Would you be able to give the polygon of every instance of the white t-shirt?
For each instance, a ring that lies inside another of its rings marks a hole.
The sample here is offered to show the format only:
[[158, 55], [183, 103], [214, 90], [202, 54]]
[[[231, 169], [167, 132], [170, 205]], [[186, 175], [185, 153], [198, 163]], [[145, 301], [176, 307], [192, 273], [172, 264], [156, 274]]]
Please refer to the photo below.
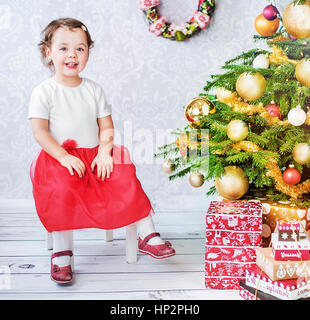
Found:
[[86, 78], [82, 78], [81, 84], [76, 87], [71, 87], [65, 86], [57, 82], [54, 79], [50, 78], [45, 80], [33, 89], [29, 106], [28, 119], [35, 118], [40, 118], [49, 120], [49, 131], [60, 145], [67, 139], [72, 139], [76, 141], [79, 148], [91, 148], [96, 147], [99, 143], [99, 129], [97, 119], [111, 115], [111, 105], [107, 104], [104, 93], [103, 88], [96, 82]]

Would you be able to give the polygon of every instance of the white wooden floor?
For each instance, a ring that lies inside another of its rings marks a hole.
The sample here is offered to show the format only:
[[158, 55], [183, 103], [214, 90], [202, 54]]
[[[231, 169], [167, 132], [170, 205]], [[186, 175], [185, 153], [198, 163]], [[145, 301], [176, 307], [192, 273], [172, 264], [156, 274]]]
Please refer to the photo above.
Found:
[[[156, 226], [163, 239], [171, 241], [176, 251], [176, 256], [162, 260], [158, 260], [146, 255], [139, 254], [137, 264], [127, 264], [125, 254], [125, 228], [114, 230], [114, 242], [104, 242], [104, 231], [98, 229], [76, 230], [74, 234], [75, 280], [71, 285], [62, 286], [50, 281], [50, 256], [51, 252], [46, 250], [45, 232], [39, 220], [34, 212], [0, 212], [0, 300], [32, 299], [41, 300], [49, 299], [56, 300], [73, 299], [112, 300], [166, 300], [170, 299], [179, 300], [241, 300], [237, 290], [214, 290], [206, 289], [204, 283], [204, 248], [205, 244], [204, 215], [200, 213], [180, 213], [162, 212], [155, 215]], [[177, 219], [173, 219], [170, 215], [175, 215]], [[9, 274], [5, 274], [5, 270], [9, 270]], [[172, 221], [179, 221], [177, 225]]]

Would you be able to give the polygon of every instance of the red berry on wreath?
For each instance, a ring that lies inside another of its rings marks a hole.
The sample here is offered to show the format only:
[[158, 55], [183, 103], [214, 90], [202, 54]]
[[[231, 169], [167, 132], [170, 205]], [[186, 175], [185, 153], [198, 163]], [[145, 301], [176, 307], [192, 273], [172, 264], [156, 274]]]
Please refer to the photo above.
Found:
[[263, 11], [263, 14], [264, 18], [270, 21], [271, 21], [277, 18], [277, 14], [279, 13], [277, 8], [274, 6], [270, 4], [271, 5], [266, 6]]
[[267, 105], [265, 108], [268, 113], [272, 116], [274, 117], [278, 117], [280, 120], [282, 117], [282, 116], [279, 111], [280, 110], [280, 106], [277, 104], [275, 104], [272, 100], [271, 104]]
[[284, 182], [290, 185], [295, 185], [299, 183], [301, 179], [301, 173], [293, 166], [295, 165], [290, 165], [283, 173], [283, 178]]

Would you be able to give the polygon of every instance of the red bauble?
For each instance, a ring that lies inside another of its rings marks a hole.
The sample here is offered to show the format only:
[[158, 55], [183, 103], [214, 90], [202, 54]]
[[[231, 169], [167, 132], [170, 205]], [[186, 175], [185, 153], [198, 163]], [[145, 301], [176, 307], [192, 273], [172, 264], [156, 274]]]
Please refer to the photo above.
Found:
[[280, 106], [276, 104], [272, 103], [268, 105], [265, 108], [268, 113], [272, 116], [277, 117], [280, 119], [282, 118], [282, 116], [279, 111], [280, 110]]
[[301, 179], [301, 174], [294, 166], [290, 166], [290, 167], [286, 169], [283, 173], [283, 178], [284, 182], [290, 185], [295, 185], [299, 183]]
[[263, 11], [263, 14], [264, 18], [270, 21], [271, 21], [277, 18], [277, 14], [279, 13], [277, 8], [274, 6], [270, 4], [271, 5], [266, 6]]

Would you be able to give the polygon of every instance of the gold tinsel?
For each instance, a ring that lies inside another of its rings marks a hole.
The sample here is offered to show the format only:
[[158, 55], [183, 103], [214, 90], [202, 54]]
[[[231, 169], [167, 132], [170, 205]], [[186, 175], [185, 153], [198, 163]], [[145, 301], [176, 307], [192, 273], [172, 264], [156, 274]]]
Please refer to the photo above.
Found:
[[[216, 150], [212, 151], [212, 153], [217, 155], [221, 155], [225, 154], [228, 149], [229, 148], [225, 148], [221, 150]], [[218, 146], [220, 143], [215, 142], [211, 141], [210, 141], [209, 145], [212, 146]]]
[[286, 41], [292, 40], [287, 36], [283, 36], [282, 34], [272, 39], [273, 42], [277, 42]]
[[198, 133], [194, 132], [194, 134], [188, 133], [182, 133], [178, 138], [177, 137], [176, 144], [181, 152], [187, 152], [187, 149], [193, 150], [197, 150], [200, 145], [202, 149], [203, 148], [207, 148], [209, 144], [209, 135], [202, 133], [198, 131]]
[[298, 62], [297, 60], [289, 59], [286, 54], [285, 54], [281, 48], [274, 46], [272, 46], [272, 50], [273, 52], [269, 55], [269, 59], [270, 63], [275, 65], [279, 65], [283, 63], [289, 63], [296, 66]]
[[310, 109], [307, 113], [307, 117], [305, 123], [306, 125], [310, 125]]
[[[284, 182], [283, 178], [282, 173], [279, 167], [276, 159], [272, 158], [268, 158], [268, 162], [266, 166], [268, 170], [267, 175], [273, 178], [275, 182], [275, 186], [277, 190], [287, 195], [288, 195], [294, 199], [298, 199], [305, 193], [310, 192], [310, 179], [307, 180], [297, 185], [292, 186]], [[233, 144], [233, 148], [236, 150], [241, 150], [249, 152], [255, 152], [263, 150], [254, 143], [249, 141], [241, 141], [241, 142]]]
[[[249, 104], [242, 100], [242, 98], [238, 96], [234, 95], [227, 103], [227, 105], [231, 107], [234, 112], [246, 113], [248, 115], [259, 114], [267, 120], [267, 125], [271, 126], [276, 124], [284, 126], [290, 125], [290, 124], [287, 120], [283, 121], [281, 120], [277, 117], [272, 116], [267, 112], [262, 103], [260, 103], [257, 105], [253, 105]], [[310, 123], [310, 114], [308, 115], [309, 119], [308, 119]]]
[[[279, 167], [276, 159], [269, 157], [268, 161], [266, 166], [268, 170], [267, 175], [273, 178], [275, 182], [275, 186], [277, 190], [289, 196], [294, 199], [297, 199], [303, 196], [303, 194], [310, 192], [310, 179], [307, 180], [297, 185], [292, 186], [284, 182], [281, 171]], [[188, 148], [195, 149], [200, 144], [205, 147], [206, 147], [208, 143], [212, 146], [215, 146], [219, 143], [213, 142], [208, 140], [209, 136], [204, 135], [205, 141], [200, 142], [198, 141], [189, 141], [189, 138], [187, 134], [181, 134], [176, 143], [181, 151], [184, 150], [185, 152]], [[230, 145], [234, 149], [240, 151], [252, 152], [265, 151], [253, 142], [244, 140]], [[217, 150], [213, 152], [214, 154], [221, 155], [225, 154], [228, 148], [221, 150]]]
[[277, 161], [273, 158], [269, 158], [266, 166], [268, 170], [267, 175], [273, 178], [275, 182], [275, 185], [276, 189], [289, 196], [294, 199], [297, 199], [303, 196], [303, 194], [308, 193], [310, 192], [310, 179], [307, 180], [297, 185], [290, 185], [286, 183], [283, 179], [282, 173], [278, 165]]
[[[248, 115], [259, 114], [267, 120], [267, 125], [271, 126], [274, 125], [288, 126], [290, 124], [288, 120], [283, 121], [281, 120], [277, 117], [272, 116], [267, 112], [262, 103], [260, 103], [257, 105], [253, 105], [249, 104], [246, 102], [240, 97], [236, 95], [233, 95], [232, 97], [226, 104], [231, 107], [231, 109], [235, 112], [245, 113]], [[308, 111], [307, 116], [307, 118], [305, 123], [306, 125], [310, 125], [310, 111]]]
[[261, 148], [254, 143], [253, 142], [244, 140], [233, 144], [232, 147], [234, 150], [252, 152], [257, 152], [262, 150], [262, 148]]

